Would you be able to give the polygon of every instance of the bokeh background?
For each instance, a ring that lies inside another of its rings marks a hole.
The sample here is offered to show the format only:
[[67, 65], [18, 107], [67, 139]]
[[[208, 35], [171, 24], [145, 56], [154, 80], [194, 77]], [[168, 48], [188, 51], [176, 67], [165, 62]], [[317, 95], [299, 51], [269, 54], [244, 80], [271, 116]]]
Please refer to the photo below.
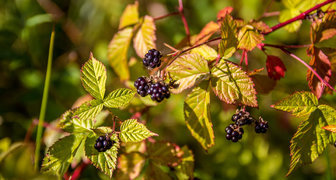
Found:
[[[107, 58], [107, 45], [117, 31], [121, 14], [127, 4], [135, 2], [131, 0], [88, 0], [84, 1], [70, 0], [0, 0], [0, 7], [0, 154], [12, 143], [19, 142], [25, 140], [33, 143], [36, 135], [34, 130], [27, 137], [27, 133], [34, 119], [38, 118], [41, 104], [47, 62], [50, 34], [54, 23], [56, 36], [50, 89], [45, 122], [51, 122], [58, 118], [63, 112], [70, 108], [77, 99], [86, 94], [80, 83], [80, 67], [88, 58], [90, 51], [107, 66], [108, 74], [107, 89], [111, 90], [124, 87], [109, 65]], [[333, 146], [328, 147], [328, 155], [324, 154], [312, 164], [300, 168], [288, 177], [284, 177], [289, 168], [289, 142], [294, 133], [301, 119], [274, 110], [269, 106], [282, 98], [296, 91], [309, 90], [306, 80], [306, 68], [293, 59], [276, 50], [270, 49], [267, 53], [281, 57], [287, 67], [286, 78], [279, 80], [271, 93], [265, 94], [258, 94], [259, 108], [249, 109], [254, 117], [262, 116], [265, 120], [269, 121], [270, 129], [266, 135], [255, 134], [252, 127], [245, 128], [245, 133], [242, 140], [238, 143], [229, 142], [225, 138], [225, 127], [231, 123], [230, 117], [235, 113], [236, 106], [223, 104], [212, 93], [211, 106], [211, 115], [215, 133], [215, 146], [206, 153], [191, 135], [184, 122], [183, 113], [183, 101], [185, 94], [175, 95], [157, 106], [151, 108], [144, 117], [150, 129], [160, 135], [157, 139], [171, 141], [181, 146], [186, 145], [193, 151], [195, 159], [195, 177], [202, 179], [331, 179], [333, 174], [336, 178], [336, 152]], [[284, 7], [280, 1], [264, 0], [184, 0], [185, 14], [192, 34], [197, 34], [210, 21], [215, 21], [217, 12], [230, 5], [234, 8], [233, 16], [248, 20], [261, 18], [266, 8], [268, 12], [281, 11]], [[157, 48], [163, 52], [169, 52], [168, 47], [162, 46], [164, 42], [173, 46], [179, 43], [185, 36], [184, 28], [179, 16], [174, 16], [156, 21], [157, 31]], [[0, 173], [14, 177], [33, 177], [30, 154], [31, 148], [18, 153], [14, 154], [11, 161], [1, 165]], [[265, 42], [276, 44], [309, 44], [310, 21], [304, 21], [299, 31], [295, 33], [290, 33], [283, 29], [277, 31], [267, 36]], [[175, 11], [178, 4], [178, 0], [139, 0], [139, 8], [141, 16], [148, 14], [156, 17]], [[248, 54], [251, 69], [265, 67], [266, 56], [259, 49]], [[131, 63], [131, 81], [147, 72], [141, 68], [139, 59], [131, 48], [128, 55], [138, 60]], [[80, 179], [105, 179], [103, 175], [90, 166], [86, 168]], [[321, 102], [336, 107], [336, 97], [331, 95], [322, 96]], [[308, 62], [306, 49], [290, 49], [297, 55]], [[271, 26], [278, 23], [278, 15], [261, 19]], [[239, 62], [239, 53], [232, 61]], [[131, 117], [130, 113], [126, 112], [123, 117]], [[266, 74], [265, 69], [261, 74]]]

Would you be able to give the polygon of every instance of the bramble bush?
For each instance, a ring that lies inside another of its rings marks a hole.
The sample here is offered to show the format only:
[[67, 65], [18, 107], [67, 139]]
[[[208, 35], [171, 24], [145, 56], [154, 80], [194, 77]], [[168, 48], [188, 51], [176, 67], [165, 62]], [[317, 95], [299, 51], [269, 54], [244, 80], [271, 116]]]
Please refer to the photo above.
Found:
[[[179, 0], [177, 11], [158, 17], [152, 17], [148, 15], [140, 16], [139, 9], [141, 2], [136, 1], [126, 7], [121, 16], [118, 29], [107, 47], [107, 58], [110, 66], [107, 67], [91, 53], [89, 58], [81, 68], [80, 75], [82, 86], [89, 95], [77, 103], [75, 107], [66, 111], [58, 120], [59, 138], [46, 150], [41, 167], [41, 172], [67, 178], [78, 179], [84, 167], [90, 164], [111, 178], [122, 179], [193, 179], [198, 177], [194, 172], [195, 155], [187, 145], [180, 146], [173, 142], [166, 141], [168, 138], [150, 130], [150, 116], [145, 117], [150, 108], [173, 101], [173, 97], [179, 94], [184, 97], [183, 112], [186, 127], [192, 136], [207, 153], [216, 143], [216, 131], [224, 131], [223, 136], [233, 145], [240, 142], [247, 136], [253, 137], [252, 132], [262, 135], [276, 129], [273, 119], [263, 117], [264, 106], [260, 107], [260, 102], [265, 103], [265, 95], [273, 93], [278, 81], [297, 75], [287, 73], [286, 61], [294, 61], [303, 65], [298, 71], [307, 69], [306, 79], [310, 90], [297, 90], [288, 96], [284, 96], [278, 101], [268, 100], [273, 104], [267, 107], [286, 112], [302, 120], [290, 141], [290, 161], [287, 176], [304, 165], [312, 163], [327, 150], [328, 145], [336, 146], [336, 110], [325, 100], [320, 100], [324, 95], [335, 93], [336, 75], [336, 58], [335, 43], [336, 27], [335, 0], [296, 1], [282, 0], [284, 7], [280, 12], [278, 25], [270, 26], [260, 19], [245, 21], [236, 16], [232, 7], [225, 7], [217, 13], [217, 20], [208, 22], [198, 34], [191, 34], [187, 21], [192, 19], [184, 14], [183, 1]], [[172, 16], [180, 16], [186, 35], [181, 42], [173, 46], [160, 40], [161, 45], [157, 47], [156, 22]], [[267, 41], [267, 37], [279, 29], [284, 29], [289, 32], [297, 32], [301, 27], [302, 21], [310, 22], [310, 36], [304, 37], [311, 40], [309, 44], [296, 44], [292, 45], [272, 44]], [[212, 111], [212, 101], [217, 99], [236, 108], [231, 116], [232, 122], [222, 126], [213, 126]], [[108, 77], [106, 68], [111, 68], [125, 88], [115, 88], [109, 92], [106, 84]], [[146, 69], [145, 74], [133, 73], [129, 60], [130, 52], [135, 53], [139, 58], [132, 57], [137, 69]], [[291, 50], [297, 48], [306, 48], [306, 56], [310, 59], [308, 64]], [[256, 61], [250, 54], [257, 51], [264, 53], [263, 66], [255, 65]], [[284, 59], [271, 50], [276, 49], [288, 56]], [[77, 168], [72, 166], [73, 161], [82, 162]], [[158, 47], [164, 46], [169, 50], [161, 51]], [[130, 116], [120, 115], [124, 112], [130, 112]], [[37, 154], [34, 165], [40, 162]], [[251, 111], [258, 111], [259, 116]]]

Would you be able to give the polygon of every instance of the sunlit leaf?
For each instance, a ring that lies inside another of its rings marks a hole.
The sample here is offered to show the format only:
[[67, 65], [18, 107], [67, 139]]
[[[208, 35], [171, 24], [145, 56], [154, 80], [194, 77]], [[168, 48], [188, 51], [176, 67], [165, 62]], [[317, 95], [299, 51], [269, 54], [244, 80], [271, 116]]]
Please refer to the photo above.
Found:
[[249, 76], [240, 67], [236, 65], [231, 62], [225, 60], [221, 60], [218, 64], [213, 67], [211, 71], [211, 83], [213, 90], [218, 97], [223, 101], [229, 104], [238, 103], [254, 107], [258, 106], [256, 97], [256, 93], [253, 82]]
[[83, 104], [78, 108], [74, 111], [72, 122], [73, 122], [73, 131], [80, 132], [91, 130], [89, 129], [93, 127], [93, 120], [98, 113], [103, 109], [103, 102], [100, 100], [92, 100]]
[[157, 134], [150, 131], [146, 128], [146, 126], [136, 121], [138, 120], [135, 119], [131, 119], [123, 121], [120, 127], [120, 134], [119, 134], [121, 142], [138, 142], [143, 140], [149, 137], [153, 136], [157, 136]]
[[[290, 9], [285, 9], [280, 12], [279, 19], [280, 22], [284, 22], [300, 14], [300, 11], [298, 9], [294, 8], [288, 8]], [[284, 27], [287, 31], [292, 32], [293, 32], [297, 31], [300, 27], [302, 23], [302, 21], [300, 20], [298, 21], [297, 21], [290, 23]]]
[[250, 51], [252, 50], [259, 44], [264, 40], [264, 36], [255, 30], [253, 26], [249, 25], [247, 25], [240, 29], [240, 30], [238, 34], [238, 41], [239, 39], [238, 46], [236, 46], [240, 49], [244, 49], [248, 51]]
[[216, 32], [220, 30], [220, 26], [216, 23], [212, 21], [209, 22], [209, 23], [205, 25], [205, 26], [201, 31], [196, 37], [196, 44], [200, 44], [205, 42]]
[[213, 126], [211, 121], [210, 112], [210, 90], [209, 81], [205, 81], [199, 85], [199, 87], [194, 88], [190, 94], [186, 97], [184, 105], [184, 115], [187, 126], [193, 137], [201, 144], [204, 149], [208, 149], [214, 145], [214, 132], [212, 126]]
[[309, 92], [297, 92], [287, 97], [274, 105], [270, 106], [276, 109], [284, 111], [289, 112], [294, 115], [299, 117], [300, 116], [304, 116], [308, 115], [314, 111], [315, 111], [318, 105], [318, 100], [316, 96], [313, 93]]
[[322, 154], [328, 144], [335, 142], [336, 138], [335, 134], [328, 131], [323, 130], [322, 128], [330, 124], [336, 124], [336, 110], [328, 106], [324, 105], [320, 105], [319, 107], [310, 114], [309, 119], [301, 122], [297, 131], [291, 141], [290, 152], [291, 156], [291, 160], [289, 172], [286, 174], [289, 175], [297, 166], [313, 162], [318, 156]]
[[115, 90], [110, 93], [104, 100], [104, 106], [111, 108], [120, 108], [126, 106], [131, 101], [134, 96], [135, 92], [134, 91], [130, 89], [121, 88], [116, 90]]
[[81, 77], [82, 83], [86, 91], [91, 94], [91, 95], [97, 99], [104, 99], [105, 89], [106, 77], [107, 79], [106, 73], [106, 69], [104, 65], [99, 61], [94, 58], [92, 54], [91, 54], [89, 60], [82, 66], [81, 73]]
[[264, 33], [266, 33], [271, 31], [271, 29], [265, 22], [261, 21], [251, 21], [253, 22], [249, 23], [251, 25], [256, 29], [261, 32]]
[[236, 51], [238, 45], [238, 41], [237, 36], [238, 36], [235, 22], [231, 16], [227, 15], [223, 20], [221, 26], [221, 40], [218, 48], [219, 50], [219, 54], [224, 58], [228, 58], [232, 56]]
[[84, 142], [85, 137], [81, 135], [77, 134], [75, 135], [73, 134], [68, 136], [64, 137], [56, 142], [48, 149], [47, 154], [44, 158], [41, 171], [47, 173], [49, 173], [61, 176], [66, 173], [72, 160], [74, 157], [81, 143]]
[[110, 64], [115, 72], [119, 76], [121, 81], [128, 80], [130, 75], [129, 72], [127, 57], [128, 48], [129, 48], [131, 40], [133, 33], [133, 29], [129, 27], [122, 30], [115, 34], [108, 47], [108, 57]]
[[136, 3], [127, 5], [127, 6], [122, 15], [120, 19], [119, 29], [124, 28], [124, 27], [138, 23], [139, 19], [138, 6], [138, 1], [136, 1], [134, 2]]
[[336, 133], [336, 125], [330, 125], [322, 127], [324, 129], [330, 131], [334, 133]]
[[230, 7], [226, 7], [220, 10], [217, 14], [217, 20], [220, 20], [226, 17], [226, 15], [232, 14], [231, 13], [233, 10], [233, 8], [229, 6]]
[[134, 43], [133, 43], [135, 51], [139, 57], [143, 58], [146, 53], [151, 49], [155, 49], [156, 47], [155, 43], [156, 39], [155, 32], [156, 29], [155, 24], [153, 18], [149, 16], [145, 16], [142, 24], [140, 29], [138, 31], [134, 38]]
[[118, 170], [116, 179], [133, 179], [137, 177], [140, 173], [145, 163], [145, 157], [141, 153], [135, 152], [131, 152], [133, 153], [127, 153], [121, 154], [118, 158]]
[[73, 126], [72, 122], [73, 112], [72, 110], [67, 110], [69, 111], [64, 112], [61, 116], [58, 123], [58, 127], [59, 127], [63, 130], [67, 132], [73, 132]]
[[205, 79], [209, 77], [210, 71], [209, 73], [208, 63], [203, 57], [198, 54], [186, 54], [179, 57], [169, 66], [168, 65], [167, 71], [171, 76], [174, 80], [177, 80], [176, 84], [180, 84], [179, 85], [177, 89], [173, 89], [172, 92], [177, 93], [179, 93], [186, 89], [191, 87]]
[[173, 166], [176, 166], [181, 160], [180, 156], [179, 158], [178, 155], [178, 150], [177, 152], [178, 146], [172, 143], [168, 142], [159, 142], [149, 143], [148, 141], [147, 146], [147, 148], [148, 158], [158, 164]]
[[110, 139], [114, 142], [112, 147], [105, 152], [98, 152], [94, 147], [95, 142], [96, 144], [96, 139], [100, 136], [93, 133], [87, 137], [87, 138], [85, 142], [85, 154], [90, 160], [94, 166], [110, 177], [112, 177], [113, 172], [116, 168], [118, 150], [120, 146], [119, 143], [119, 139], [116, 134], [112, 134]]
[[200, 46], [191, 50], [190, 53], [195, 53], [200, 55], [206, 60], [211, 61], [216, 59], [217, 58], [217, 54], [216, 50], [215, 50], [209, 46], [207, 45], [203, 45], [201, 46]]

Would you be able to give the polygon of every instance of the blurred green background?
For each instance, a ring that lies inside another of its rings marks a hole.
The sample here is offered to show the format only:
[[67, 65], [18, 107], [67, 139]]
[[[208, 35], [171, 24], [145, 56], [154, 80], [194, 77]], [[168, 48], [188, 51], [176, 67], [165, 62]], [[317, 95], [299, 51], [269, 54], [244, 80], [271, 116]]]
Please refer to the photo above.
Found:
[[[108, 78], [107, 87], [109, 91], [123, 86], [108, 64], [107, 57], [107, 45], [117, 31], [120, 16], [127, 4], [135, 2], [130, 0], [89, 0], [83, 1], [67, 0], [0, 0], [0, 137], [1, 141], [0, 152], [10, 143], [23, 141], [34, 118], [38, 118], [41, 104], [48, 52], [49, 40], [52, 27], [55, 23], [56, 34], [51, 82], [46, 117], [46, 121], [50, 122], [56, 119], [65, 111], [70, 108], [77, 99], [86, 94], [80, 83], [80, 67], [88, 58], [90, 51], [108, 67]], [[270, 129], [266, 135], [255, 134], [252, 127], [245, 128], [245, 133], [241, 142], [237, 143], [228, 142], [225, 138], [225, 127], [231, 123], [230, 119], [236, 108], [235, 106], [223, 104], [213, 94], [211, 101], [211, 114], [215, 132], [215, 146], [206, 153], [191, 135], [185, 125], [183, 115], [183, 104], [184, 94], [174, 96], [168, 100], [151, 109], [143, 118], [147, 120], [149, 128], [160, 135], [157, 139], [172, 141], [181, 146], [186, 145], [193, 150], [195, 161], [195, 177], [202, 179], [327, 179], [332, 174], [336, 175], [336, 152], [334, 147], [329, 147], [329, 156], [322, 155], [312, 164], [300, 168], [288, 177], [284, 177], [289, 167], [289, 142], [301, 119], [295, 118], [287, 114], [270, 109], [270, 105], [293, 92], [301, 90], [309, 90], [305, 76], [307, 71], [305, 67], [279, 51], [271, 49], [267, 53], [281, 57], [287, 68], [285, 78], [278, 81], [273, 91], [269, 94], [258, 94], [259, 109], [250, 109], [254, 117], [262, 116], [265, 120], [269, 121]], [[217, 12], [228, 5], [234, 7], [233, 16], [246, 20], [257, 19], [262, 15], [268, 6], [268, 11], [279, 11], [284, 8], [280, 1], [264, 0], [184, 0], [186, 17], [192, 34], [197, 34], [211, 20], [215, 21]], [[165, 53], [169, 51], [163, 44], [177, 45], [185, 36], [185, 32], [179, 16], [173, 16], [156, 22], [157, 30], [157, 46], [159, 50]], [[265, 42], [276, 44], [309, 44], [310, 21], [304, 21], [298, 33], [289, 33], [283, 29], [277, 31], [267, 36]], [[148, 14], [156, 17], [175, 11], [178, 4], [178, 0], [139, 0], [140, 16]], [[265, 67], [266, 56], [259, 49], [248, 54], [251, 69]], [[12, 156], [15, 162], [12, 166], [18, 166], [20, 170], [16, 175], [26, 175], [30, 171], [29, 164], [31, 157]], [[102, 176], [92, 166], [86, 168], [80, 179], [96, 179]], [[131, 81], [146, 73], [145, 69], [139, 69], [139, 60], [131, 68]], [[336, 107], [336, 96], [328, 95], [321, 98], [321, 102]], [[309, 62], [304, 49], [294, 49], [290, 51]], [[278, 16], [261, 19], [271, 26], [278, 23]], [[34, 130], [27, 140], [33, 143], [36, 135]], [[129, 55], [138, 58], [131, 47]], [[7, 174], [13, 174], [14, 169], [6, 168]], [[328, 171], [327, 158], [331, 160], [331, 167]], [[124, 113], [124, 117], [129, 118], [131, 113]], [[238, 58], [232, 61], [239, 62]], [[5, 171], [3, 167], [1, 174]], [[261, 73], [266, 74], [265, 70]]]

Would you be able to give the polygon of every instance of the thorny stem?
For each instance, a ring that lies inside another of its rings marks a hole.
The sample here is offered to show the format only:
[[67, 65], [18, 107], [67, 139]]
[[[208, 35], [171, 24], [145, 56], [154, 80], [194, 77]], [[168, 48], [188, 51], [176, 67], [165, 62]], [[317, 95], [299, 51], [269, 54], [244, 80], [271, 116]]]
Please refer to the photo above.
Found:
[[184, 14], [184, 11], [183, 4], [182, 0], [179, 0], [179, 8], [178, 8], [180, 16], [181, 16], [182, 21], [184, 25], [184, 27], [186, 34], [189, 45], [191, 44], [190, 37], [190, 32], [188, 24]]
[[271, 30], [272, 31], [267, 32], [262, 33], [265, 35], [266, 35], [272, 32], [273, 32], [278, 29], [289, 24], [298, 20], [302, 20], [306, 18], [305, 17], [313, 11], [314, 11], [328, 4], [336, 1], [336, 0], [326, 0], [325, 2], [318, 4], [315, 6], [311, 8], [304, 12], [303, 12], [297, 16], [286, 21], [278, 24], [272, 27]]
[[301, 63], [305, 66], [311, 71], [312, 71], [315, 76], [325, 85], [331, 89], [335, 92], [336, 92], [336, 90], [328, 83], [324, 80], [323, 79], [314, 69], [303, 60], [298, 57], [294, 54], [289, 51], [283, 47], [276, 45], [264, 44], [261, 46], [267, 46], [277, 48], [281, 50], [288, 55], [292, 57]]
[[154, 18], [154, 21], [160, 20], [165, 18], [168, 17], [176, 15], [179, 15], [181, 13], [179, 12], [173, 12], [169, 13], [165, 15]]

